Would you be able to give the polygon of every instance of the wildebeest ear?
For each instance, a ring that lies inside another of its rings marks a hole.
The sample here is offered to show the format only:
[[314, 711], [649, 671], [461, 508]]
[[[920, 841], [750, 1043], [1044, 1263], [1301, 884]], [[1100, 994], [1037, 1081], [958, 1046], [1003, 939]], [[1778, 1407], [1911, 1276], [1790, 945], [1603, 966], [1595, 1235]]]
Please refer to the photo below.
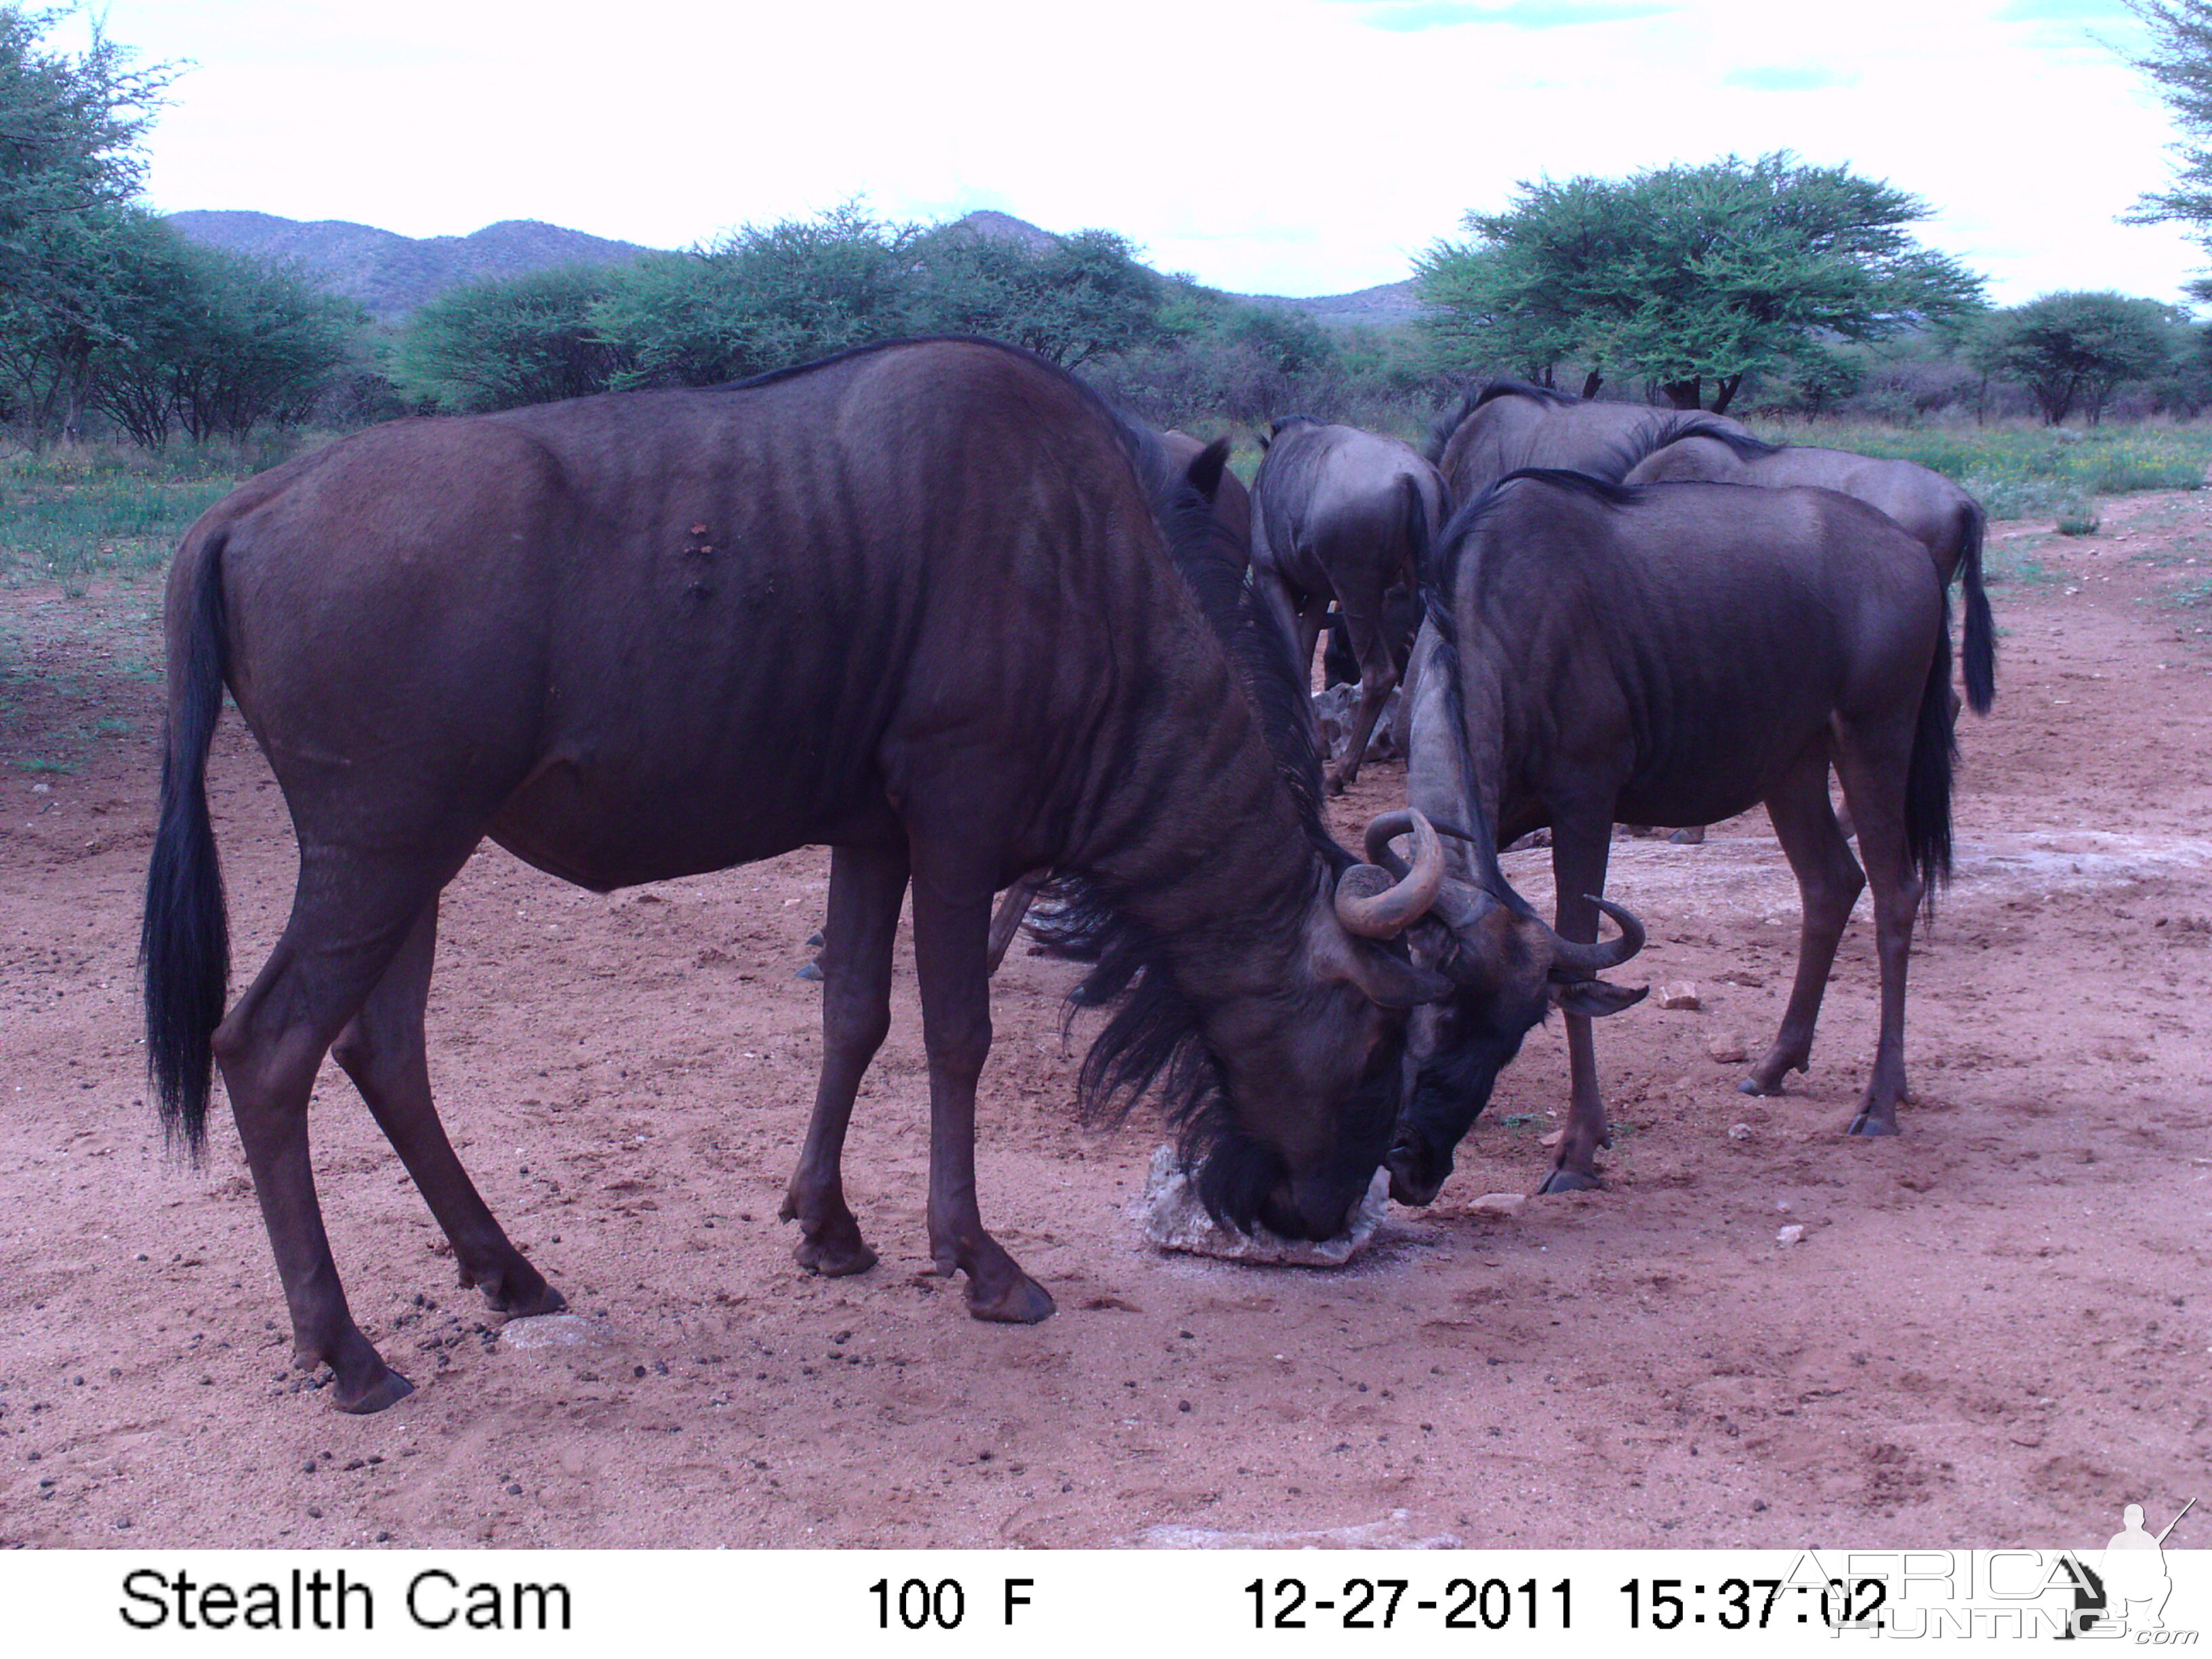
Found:
[[1388, 951], [1356, 941], [1341, 963], [1346, 977], [1378, 1006], [1394, 1009], [1405, 1009], [1444, 999], [1452, 989], [1451, 981], [1443, 975], [1417, 966]]
[[1566, 1013], [1594, 1018], [1617, 1013], [1642, 1001], [1649, 994], [1650, 987], [1628, 988], [1595, 979], [1563, 982], [1553, 981], [1548, 986], [1552, 1003]]
[[1217, 495], [1228, 459], [1230, 447], [1227, 438], [1219, 438], [1210, 444], [1189, 464], [1185, 475], [1187, 481], [1210, 502]]

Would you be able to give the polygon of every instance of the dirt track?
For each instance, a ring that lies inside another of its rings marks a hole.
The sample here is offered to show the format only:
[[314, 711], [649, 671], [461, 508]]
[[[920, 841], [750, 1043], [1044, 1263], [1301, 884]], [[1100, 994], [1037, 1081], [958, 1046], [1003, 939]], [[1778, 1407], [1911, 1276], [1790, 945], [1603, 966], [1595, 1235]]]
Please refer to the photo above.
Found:
[[[1477, 1194], [1534, 1187], [1566, 1072], [1557, 1028], [1532, 1036], [1435, 1209], [1394, 1214], [1385, 1246], [1343, 1273], [1256, 1269], [1151, 1255], [1127, 1215], [1157, 1128], [1079, 1129], [1059, 1019], [1070, 968], [1017, 953], [1001, 976], [981, 1114], [985, 1217], [1060, 1305], [1039, 1328], [980, 1327], [924, 1268], [926, 1092], [909, 963], [902, 962], [896, 1028], [862, 1094], [847, 1173], [880, 1266], [853, 1280], [805, 1277], [775, 1214], [804, 1121], [818, 1047], [815, 988], [793, 978], [823, 908], [827, 855], [811, 851], [714, 878], [596, 898], [485, 849], [448, 893], [431, 1016], [433, 1075], [461, 1152], [509, 1231], [611, 1340], [602, 1348], [518, 1353], [453, 1277], [442, 1240], [345, 1081], [326, 1067], [316, 1123], [322, 1198], [357, 1317], [419, 1392], [380, 1417], [344, 1418], [288, 1373], [281, 1295], [234, 1133], [219, 1123], [205, 1176], [165, 1164], [142, 1082], [133, 959], [152, 812], [155, 689], [120, 664], [154, 656], [143, 595], [0, 594], [14, 655], [44, 682], [5, 688], [0, 759], [74, 755], [74, 774], [0, 776], [0, 1541], [15, 1545], [1025, 1545], [1310, 1541], [1556, 1545], [2090, 1544], [2131, 1498], [2165, 1515], [2212, 1484], [2212, 635], [2159, 597], [2212, 574], [2212, 500], [2160, 495], [2108, 507], [2104, 535], [2034, 548], [2063, 580], [2003, 587], [1998, 708], [1963, 727], [1959, 879], [1913, 958], [1905, 1134], [1875, 1143], [1839, 1138], [1873, 1045], [1875, 969], [1865, 903], [1844, 945], [1811, 1076], [1788, 1098], [1747, 1100], [1707, 1046], [1729, 1032], [1759, 1050], [1787, 996], [1796, 893], [1760, 817], [1718, 827], [1703, 848], [1619, 844], [1610, 890], [1652, 926], [1632, 980], [1696, 981], [1701, 1012], [1637, 1008], [1601, 1027], [1600, 1055], [1621, 1133], [1606, 1193], [1545, 1199], [1501, 1221], [1467, 1212]], [[242, 981], [275, 937], [293, 874], [282, 800], [233, 716], [218, 740], [213, 795]], [[1401, 773], [1370, 768], [1341, 824], [1392, 804]], [[1509, 860], [1532, 897], [1549, 895], [1541, 854]]]

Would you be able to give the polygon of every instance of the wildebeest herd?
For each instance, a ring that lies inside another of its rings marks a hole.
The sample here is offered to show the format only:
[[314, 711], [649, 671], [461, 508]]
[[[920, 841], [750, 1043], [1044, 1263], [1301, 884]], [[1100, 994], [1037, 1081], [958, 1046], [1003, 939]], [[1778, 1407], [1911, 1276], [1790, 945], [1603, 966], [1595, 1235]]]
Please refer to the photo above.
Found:
[[[1206, 1206], [1224, 1226], [1317, 1240], [1337, 1235], [1381, 1167], [1401, 1202], [1430, 1202], [1501, 1070], [1552, 1006], [1569, 1020], [1573, 1103], [1547, 1190], [1594, 1184], [1607, 1133], [1588, 1024], [1640, 998], [1599, 977], [1641, 948], [1643, 927], [1601, 895], [1613, 822], [1701, 824], [1765, 802], [1806, 900], [1797, 980], [1780, 1033], [1743, 1086], [1770, 1093], [1804, 1065], [1838, 935], [1863, 884], [1873, 882], [1881, 975], [1881, 1036], [1853, 1132], [1890, 1133], [1902, 1094], [1905, 963], [1916, 908], [1948, 869], [1953, 714], [1945, 583], [1964, 571], [1967, 697], [1989, 705], [1991, 628], [1979, 580], [1980, 513], [1932, 477], [1917, 499], [1782, 451], [1716, 417], [1577, 402], [1509, 384], [1468, 397], [1426, 460], [1401, 443], [1298, 418], [1278, 422], [1248, 505], [1218, 446], [1144, 430], [1059, 369], [988, 341], [933, 339], [875, 346], [722, 388], [625, 394], [373, 428], [248, 481], [191, 528], [169, 576], [167, 745], [143, 935], [149, 1056], [164, 1125], [197, 1154], [219, 1063], [274, 1249], [301, 1364], [328, 1364], [341, 1409], [374, 1412], [409, 1392], [350, 1316], [321, 1221], [306, 1135], [308, 1094], [326, 1052], [352, 1079], [448, 1237], [463, 1279], [513, 1315], [557, 1310], [562, 1297], [508, 1240], [459, 1164], [432, 1102], [423, 1034], [441, 891], [483, 839], [592, 890], [714, 871], [815, 843], [833, 848], [823, 956], [823, 1059], [812, 1117], [784, 1206], [807, 1267], [841, 1275], [875, 1262], [842, 1188], [841, 1152], [861, 1077], [887, 1032], [896, 924], [909, 888], [931, 1099], [928, 1243], [979, 1319], [1033, 1322], [1054, 1304], [983, 1226], [974, 1179], [975, 1091], [990, 1042], [989, 969], [1032, 891], [1051, 891], [1054, 938], [1090, 963], [1071, 1000], [1108, 1015], [1079, 1074], [1087, 1109], [1158, 1097]], [[301, 860], [289, 921], [235, 1006], [204, 769], [226, 685], [283, 789]], [[1355, 859], [1323, 827], [1324, 792], [1356, 772], [1373, 715], [1403, 673], [1409, 800], [1371, 822]], [[1323, 606], [1345, 615], [1363, 681], [1351, 743], [1325, 775], [1307, 678]], [[1548, 926], [1504, 878], [1497, 848], [1548, 825], [1560, 902]], [[1828, 802], [1832, 764], [1856, 827], [1864, 875]]]

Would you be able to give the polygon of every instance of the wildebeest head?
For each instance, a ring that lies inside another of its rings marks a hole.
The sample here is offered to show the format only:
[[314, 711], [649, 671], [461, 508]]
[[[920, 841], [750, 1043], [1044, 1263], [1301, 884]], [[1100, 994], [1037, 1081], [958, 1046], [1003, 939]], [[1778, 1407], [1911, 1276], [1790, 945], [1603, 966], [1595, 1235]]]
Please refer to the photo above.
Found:
[[[1198, 1194], [1215, 1219], [1248, 1232], [1255, 1223], [1285, 1238], [1337, 1237], [1384, 1158], [1403, 1112], [1409, 1012], [1451, 991], [1450, 981], [1404, 955], [1403, 938], [1423, 921], [1443, 885], [1443, 854], [1427, 821], [1401, 813], [1415, 838], [1412, 866], [1393, 857], [1390, 869], [1355, 863], [1308, 896], [1285, 961], [1210, 960], [1122, 921], [1096, 930], [1100, 961], [1071, 1000], [1078, 1006], [1120, 1005], [1085, 1062], [1081, 1091], [1090, 1102], [1127, 1101], [1157, 1086], [1164, 1113], [1177, 1125]], [[1073, 903], [1095, 902], [1078, 889]]]
[[[1405, 1062], [1410, 1082], [1387, 1156], [1393, 1199], [1413, 1206], [1430, 1204], [1452, 1171], [1454, 1151], [1488, 1102], [1499, 1073], [1514, 1059], [1526, 1036], [1553, 1008], [1594, 1018], [1613, 1013], [1643, 1000], [1649, 988], [1617, 987], [1596, 975], [1632, 958], [1644, 943], [1645, 930], [1632, 913], [1601, 898], [1597, 902], [1622, 930], [1614, 940], [1586, 945], [1563, 939], [1515, 896], [1500, 897], [1480, 887], [1447, 877], [1426, 919], [1409, 935], [1414, 962], [1450, 981], [1449, 993], [1413, 1011]], [[1369, 828], [1369, 858], [1387, 868], [1401, 867], [1386, 844], [1398, 815], [1387, 815]]]

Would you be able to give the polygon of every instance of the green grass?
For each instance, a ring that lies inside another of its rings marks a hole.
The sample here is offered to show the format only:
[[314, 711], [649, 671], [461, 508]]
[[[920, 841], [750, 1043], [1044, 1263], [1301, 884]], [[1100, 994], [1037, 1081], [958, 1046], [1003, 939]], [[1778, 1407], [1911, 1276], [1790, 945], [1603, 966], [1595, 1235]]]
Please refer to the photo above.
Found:
[[1775, 441], [1809, 444], [1917, 462], [1957, 481], [1980, 499], [1993, 520], [2067, 517], [2096, 496], [2148, 490], [2185, 490], [2203, 488], [2212, 459], [2212, 430], [2148, 426], [2101, 428], [2087, 431], [2037, 428], [1929, 428], [1832, 422], [1777, 428], [1761, 434]]
[[2170, 591], [2162, 596], [2160, 602], [2167, 606], [2191, 609], [2202, 606], [2212, 606], [2212, 576]]
[[32, 583], [58, 582], [70, 597], [82, 597], [89, 580], [103, 574], [135, 580], [163, 568], [186, 526], [233, 487], [231, 478], [170, 482], [125, 472], [93, 473], [73, 483], [23, 478], [21, 467], [0, 471], [0, 586], [20, 587]]

